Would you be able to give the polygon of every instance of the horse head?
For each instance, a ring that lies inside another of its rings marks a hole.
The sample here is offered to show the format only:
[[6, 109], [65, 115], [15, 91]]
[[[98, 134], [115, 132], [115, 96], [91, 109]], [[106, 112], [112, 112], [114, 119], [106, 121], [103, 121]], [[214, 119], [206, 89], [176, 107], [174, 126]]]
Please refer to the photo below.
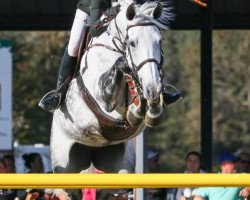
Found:
[[[126, 17], [128, 21], [126, 40], [127, 46], [126, 53], [128, 62], [133, 68], [137, 74], [142, 87], [143, 97], [149, 101], [154, 101], [158, 99], [161, 93], [161, 76], [159, 68], [160, 68], [161, 50], [160, 46], [161, 40], [161, 36], [159, 28], [155, 24], [141, 16], [136, 16], [136, 10], [135, 5], [131, 4], [128, 8], [126, 13]], [[153, 18], [160, 14], [154, 14], [154, 11], [152, 11]], [[156, 7], [155, 10], [159, 10], [158, 8], [162, 4], [157, 4], [160, 5]]]
[[[118, 17], [119, 24], [127, 24], [125, 25], [120, 25], [121, 32], [124, 37], [124, 42], [123, 49], [126, 60], [134, 79], [137, 91], [141, 101], [145, 100], [147, 103], [147, 114], [143, 113], [140, 113], [141, 107], [131, 104], [129, 116], [138, 116], [135, 118], [145, 118], [147, 125], [152, 126], [158, 125], [159, 122], [162, 117], [162, 102], [161, 98], [162, 90], [162, 83], [163, 75], [162, 68], [163, 58], [161, 48], [161, 43], [162, 37], [160, 31], [168, 28], [168, 23], [172, 16], [169, 8], [166, 3], [154, 2], [146, 2], [145, 4], [139, 5], [132, 3], [125, 8], [121, 7], [121, 12], [118, 14], [123, 17]], [[137, 123], [136, 121], [131, 123]]]

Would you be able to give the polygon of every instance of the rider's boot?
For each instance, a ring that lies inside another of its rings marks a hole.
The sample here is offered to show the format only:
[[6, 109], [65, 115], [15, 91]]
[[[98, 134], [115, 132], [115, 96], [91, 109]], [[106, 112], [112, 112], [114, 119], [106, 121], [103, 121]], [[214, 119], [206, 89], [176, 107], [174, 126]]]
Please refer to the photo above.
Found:
[[68, 86], [68, 84], [75, 70], [77, 62], [77, 57], [81, 41], [85, 36], [86, 35], [87, 27], [89, 24], [89, 15], [81, 10], [77, 9], [71, 31], [71, 33], [68, 46], [65, 51], [62, 59], [58, 77], [56, 90], [51, 91], [44, 96], [41, 100], [39, 104], [39, 106], [43, 108], [48, 111], [52, 112], [59, 107], [62, 100], [65, 96]]
[[73, 57], [68, 54], [68, 49], [66, 48], [63, 56], [59, 72], [57, 83], [57, 87], [56, 89], [49, 92], [43, 97], [39, 103], [39, 106], [46, 110], [50, 112], [52, 112], [59, 107], [61, 102], [64, 98], [66, 94], [68, 86], [68, 82], [69, 82], [74, 72], [77, 62], [77, 57]]

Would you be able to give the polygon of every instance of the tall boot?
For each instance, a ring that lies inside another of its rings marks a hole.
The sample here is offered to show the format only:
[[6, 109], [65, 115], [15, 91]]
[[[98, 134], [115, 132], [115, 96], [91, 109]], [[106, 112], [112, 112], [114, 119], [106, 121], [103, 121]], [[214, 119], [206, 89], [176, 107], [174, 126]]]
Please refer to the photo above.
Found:
[[77, 57], [73, 57], [68, 54], [68, 50], [66, 47], [61, 63], [57, 82], [57, 87], [56, 89], [49, 92], [40, 100], [39, 105], [41, 107], [46, 110], [50, 112], [54, 112], [60, 105], [66, 94], [70, 80], [73, 75], [77, 62]]

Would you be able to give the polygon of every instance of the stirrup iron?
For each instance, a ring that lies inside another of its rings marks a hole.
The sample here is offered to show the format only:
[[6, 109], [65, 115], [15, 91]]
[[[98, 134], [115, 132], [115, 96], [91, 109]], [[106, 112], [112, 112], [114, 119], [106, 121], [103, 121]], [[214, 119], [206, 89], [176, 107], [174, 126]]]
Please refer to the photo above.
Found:
[[[60, 91], [58, 90], [53, 90], [49, 92], [45, 95], [44, 96], [40, 101], [38, 105], [42, 108], [48, 111], [53, 113], [60, 105], [62, 99], [62, 95]], [[51, 105], [54, 103], [55, 103], [55, 105]], [[47, 105], [45, 104], [48, 103]]]

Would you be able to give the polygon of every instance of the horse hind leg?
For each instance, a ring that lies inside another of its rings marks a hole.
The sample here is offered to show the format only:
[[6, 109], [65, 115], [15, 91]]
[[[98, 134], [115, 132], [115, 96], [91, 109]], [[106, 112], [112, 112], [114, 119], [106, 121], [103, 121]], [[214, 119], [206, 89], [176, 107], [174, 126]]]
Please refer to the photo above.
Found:
[[92, 151], [92, 156], [93, 154], [92, 160], [93, 164], [97, 169], [102, 171], [106, 173], [118, 173], [120, 170], [125, 169], [124, 159], [125, 151], [125, 145], [124, 143], [120, 143], [120, 144], [104, 146], [104, 147], [93, 148]]
[[[55, 172], [58, 173], [63, 173], [61, 172], [68, 173], [81, 173], [85, 172], [86, 174], [86, 169], [89, 169], [91, 166], [91, 158], [87, 147], [81, 144], [74, 142], [67, 151], [68, 153], [68, 163], [66, 167], [64, 166], [63, 168], [58, 166], [55, 168]], [[72, 190], [66, 190], [66, 191], [62, 189], [54, 189], [53, 194], [58, 197], [60, 198], [60, 196], [65, 200], [75, 199], [72, 195], [73, 195]], [[71, 195], [68, 195], [68, 193], [71, 194]], [[76, 196], [75, 192], [74, 193]]]
[[[51, 145], [53, 146], [51, 150], [52, 157], [53, 169], [54, 173], [79, 173], [84, 169], [88, 169], [91, 163], [89, 152], [86, 148], [82, 148], [85, 146], [78, 143], [76, 143], [63, 135], [62, 134], [60, 138], [56, 138], [57, 140], [55, 141], [51, 140]], [[71, 195], [68, 194], [70, 191], [62, 189], [46, 189], [46, 193], [50, 194], [64, 200], [71, 200]], [[54, 143], [58, 143], [56, 142], [63, 144], [63, 148], [62, 146], [59, 151], [58, 149], [59, 147]], [[66, 140], [62, 142], [63, 138], [67, 138], [67, 143]], [[74, 199], [73, 196], [72, 199]], [[81, 156], [80, 158], [78, 157]]]

